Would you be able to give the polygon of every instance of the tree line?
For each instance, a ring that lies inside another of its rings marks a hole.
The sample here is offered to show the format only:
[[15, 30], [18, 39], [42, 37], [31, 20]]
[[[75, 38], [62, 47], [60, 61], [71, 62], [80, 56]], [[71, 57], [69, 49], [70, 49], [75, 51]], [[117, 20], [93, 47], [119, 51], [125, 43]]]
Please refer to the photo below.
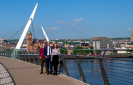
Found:
[[[80, 53], [81, 54], [94, 54], [94, 52], [93, 50], [80, 50], [82, 51], [78, 50], [74, 50], [73, 53], [75, 55]], [[60, 53], [64, 53], [67, 54], [67, 50], [60, 50]], [[79, 46], [77, 47], [73, 48], [75, 49], [84, 49], [83, 47]], [[96, 50], [95, 52], [97, 53], [101, 53], [101, 50]], [[90, 46], [90, 49], [93, 49], [93, 46]], [[62, 47], [61, 49], [66, 49], [66, 47]], [[88, 49], [88, 48], [84, 48], [86, 49]]]

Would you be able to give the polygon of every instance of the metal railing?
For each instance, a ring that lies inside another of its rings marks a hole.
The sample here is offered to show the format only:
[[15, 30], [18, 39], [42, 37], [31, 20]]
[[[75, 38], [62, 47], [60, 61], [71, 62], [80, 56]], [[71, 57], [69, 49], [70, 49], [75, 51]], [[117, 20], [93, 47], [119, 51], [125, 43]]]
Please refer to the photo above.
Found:
[[[65, 70], [65, 74], [69, 74], [70, 77], [72, 77], [76, 78], [81, 81], [92, 85], [97, 85], [101, 84], [110, 85], [110, 84], [112, 85], [117, 84], [115, 85], [124, 84], [133, 84], [133, 66], [133, 58], [130, 58], [131, 55], [127, 54], [126, 59], [121, 59], [123, 58], [122, 54], [115, 58], [109, 58], [107, 57], [111, 56], [112, 57], [112, 55], [110, 55], [106, 56], [105, 53], [108, 51], [133, 51], [132, 49], [90, 49], [91, 50], [99, 50], [104, 51], [102, 55], [87, 56], [80, 53], [82, 52], [80, 51], [87, 50], [89, 49], [63, 49], [61, 50], [77, 50], [79, 51], [78, 55], [72, 55], [62, 54], [62, 57], [64, 57], [63, 62], [65, 62], [66, 67], [64, 68]], [[113, 55], [113, 57], [115, 57], [115, 55]], [[72, 70], [75, 69], [77, 70]], [[78, 75], [79, 74], [81, 75]], [[75, 76], [76, 75], [78, 76]]]
[[[69, 55], [64, 53], [59, 55], [60, 56], [60, 60], [59, 69], [58, 67], [59, 72], [68, 76], [76, 79], [88, 84], [95, 85], [99, 85], [97, 84], [103, 85], [101, 84], [110, 85], [118, 85], [125, 84], [132, 85], [133, 83], [133, 58], [128, 57], [125, 59], [118, 57], [120, 58], [114, 58], [115, 55], [114, 54], [112, 59], [107, 57], [112, 56], [112, 55], [105, 56], [107, 55], [104, 54], [108, 51], [133, 51], [133, 49], [97, 49], [60, 49], [63, 50], [80, 50], [78, 51], [80, 52], [75, 55]], [[40, 61], [38, 51], [34, 52], [18, 51], [18, 56], [17, 54], [16, 59], [31, 63], [38, 65], [40, 65]], [[103, 54], [104, 55], [95, 55], [97, 56], [89, 55], [91, 56], [83, 55], [82, 52], [84, 50], [99, 50], [104, 51]], [[0, 53], [1, 54], [6, 57], [11, 57], [11, 53], [12, 51], [3, 52], [5, 51], [1, 52]], [[126, 56], [132, 56], [130, 55], [126, 54], [128, 55]]]

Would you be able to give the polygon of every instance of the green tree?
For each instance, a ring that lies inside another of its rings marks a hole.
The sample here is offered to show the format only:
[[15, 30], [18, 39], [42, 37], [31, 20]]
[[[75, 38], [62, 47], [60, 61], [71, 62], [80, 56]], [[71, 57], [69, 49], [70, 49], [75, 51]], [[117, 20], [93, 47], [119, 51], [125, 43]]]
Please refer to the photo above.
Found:
[[113, 54], [117, 54], [117, 50], [115, 50], [114, 49]]
[[[76, 54], [80, 52], [79, 50], [74, 50], [73, 53]], [[74, 49], [83, 49], [83, 47], [77, 46], [79, 47], [75, 47]]]
[[94, 52], [101, 53], [101, 50], [97, 50]]
[[[91, 54], [93, 54], [95, 52], [92, 50], [90, 50]], [[93, 46], [90, 46], [90, 49], [93, 49]]]
[[[90, 50], [82, 50], [82, 54], [86, 54], [90, 53]], [[87, 49], [89, 48], [84, 48]]]
[[38, 49], [40, 49], [40, 46], [38, 46]]
[[[129, 54], [132, 54], [133, 52], [133, 51], [126, 51], [131, 53]], [[131, 49], [133, 49], [132, 47]], [[129, 48], [128, 47], [128, 49], [129, 49]]]
[[[63, 53], [67, 54], [67, 50], [60, 50], [60, 53], [64, 54]], [[62, 47], [61, 49], [66, 49], [66, 47]]]

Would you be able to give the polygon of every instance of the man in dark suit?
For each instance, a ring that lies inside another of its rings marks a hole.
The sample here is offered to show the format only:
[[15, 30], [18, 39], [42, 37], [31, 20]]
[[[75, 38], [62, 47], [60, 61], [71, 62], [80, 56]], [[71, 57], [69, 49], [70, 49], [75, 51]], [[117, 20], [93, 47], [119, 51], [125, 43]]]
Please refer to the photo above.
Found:
[[50, 74], [52, 74], [52, 63], [51, 58], [52, 50], [52, 46], [50, 46], [50, 42], [47, 42], [47, 45], [44, 49], [43, 54], [44, 52], [44, 57], [46, 58], [47, 64], [47, 75], [49, 75], [49, 63], [50, 65]]

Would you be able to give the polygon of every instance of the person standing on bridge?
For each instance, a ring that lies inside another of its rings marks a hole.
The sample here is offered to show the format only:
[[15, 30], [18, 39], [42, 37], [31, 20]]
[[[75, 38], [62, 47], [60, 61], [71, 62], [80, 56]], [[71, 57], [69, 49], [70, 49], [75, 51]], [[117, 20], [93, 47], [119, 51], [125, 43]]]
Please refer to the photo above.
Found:
[[51, 56], [52, 50], [52, 46], [50, 46], [50, 42], [47, 42], [47, 46], [45, 47], [43, 52], [47, 62], [47, 75], [49, 75], [49, 63], [50, 65], [50, 74], [52, 74], [52, 65]]
[[44, 56], [43, 52], [45, 47], [45, 43], [43, 43], [43, 47], [39, 50], [39, 55], [41, 62], [41, 70], [40, 74], [44, 73], [43, 72], [43, 67], [45, 61], [45, 69], [47, 74], [47, 62], [45, 57]]
[[59, 60], [59, 56], [58, 56], [60, 53], [60, 51], [56, 43], [55, 45], [54, 43], [52, 51], [52, 55], [51, 58], [52, 56], [51, 60], [54, 67], [54, 75], [57, 75], [57, 69]]

